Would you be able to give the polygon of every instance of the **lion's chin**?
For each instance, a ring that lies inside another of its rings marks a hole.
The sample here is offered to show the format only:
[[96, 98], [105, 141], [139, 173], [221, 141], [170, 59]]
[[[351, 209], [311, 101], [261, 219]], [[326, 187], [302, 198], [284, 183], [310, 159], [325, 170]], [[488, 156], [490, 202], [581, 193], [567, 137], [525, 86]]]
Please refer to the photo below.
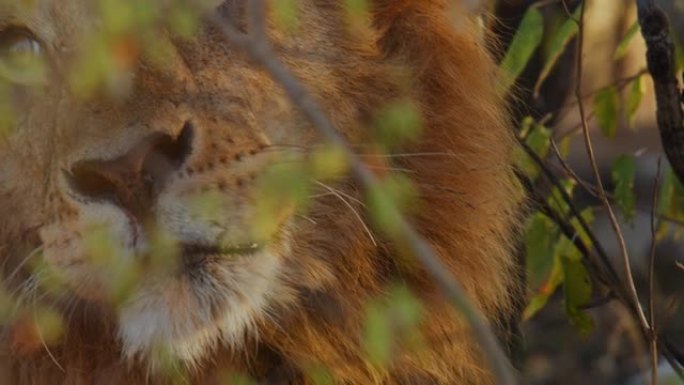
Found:
[[263, 250], [247, 257], [209, 263], [201, 269], [179, 276], [156, 282], [145, 282], [119, 310], [119, 334], [125, 358], [145, 363], [153, 369], [159, 368], [171, 363], [181, 363], [189, 367], [196, 366], [211, 352], [220, 347], [239, 349], [247, 335], [254, 333], [256, 322], [264, 317], [279, 285], [280, 258], [274, 253]]

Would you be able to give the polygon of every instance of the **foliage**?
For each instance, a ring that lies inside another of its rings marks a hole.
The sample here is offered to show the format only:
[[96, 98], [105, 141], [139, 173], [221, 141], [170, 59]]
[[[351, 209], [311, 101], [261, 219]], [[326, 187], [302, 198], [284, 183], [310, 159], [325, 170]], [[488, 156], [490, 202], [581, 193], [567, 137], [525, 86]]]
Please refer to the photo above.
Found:
[[[524, 245], [531, 297], [524, 313], [525, 319], [534, 319], [561, 290], [567, 320], [583, 334], [591, 333], [594, 322], [586, 307], [596, 298], [597, 285], [586, 251], [596, 249], [596, 239], [589, 234], [600, 208], [592, 205], [575, 209], [578, 190], [595, 195], [595, 188], [567, 172], [553, 172], [559, 180], [550, 180], [545, 174], [556, 155], [565, 163], [570, 151], [578, 150], [579, 144], [562, 141], [566, 149], [556, 154], [553, 146], [564, 139], [544, 118], [525, 116], [519, 121], [516, 133], [521, 143], [541, 159], [541, 163], [522, 151], [517, 154], [519, 169], [537, 196], [534, 212], [527, 218]], [[169, 33], [180, 39], [189, 39], [196, 33], [210, 1], [160, 0], [156, 1], [120, 0], [96, 0], [94, 10], [103, 18], [100, 32], [83, 41], [67, 73], [74, 92], [85, 99], [101, 92], [112, 98], [123, 98], [131, 87], [130, 70], [141, 57], [162, 69], [172, 51], [157, 34]], [[262, 198], [254, 231], [264, 238], [269, 236], [285, 210], [305, 214], [316, 183], [335, 181], [347, 174], [349, 166], [340, 147], [324, 146], [304, 157], [294, 155], [275, 166], [261, 181]], [[516, 94], [516, 80], [541, 50], [542, 63], [533, 83], [534, 94], [539, 95], [542, 85], [549, 82], [563, 55], [576, 47], [580, 7], [549, 24], [542, 9], [551, 2], [539, 2], [528, 8], [501, 62], [503, 77], [498, 90], [503, 94]], [[398, 343], [419, 347], [421, 337], [415, 333], [423, 315], [420, 302], [400, 283], [390, 292], [368, 301], [362, 344], [370, 362], [379, 366], [390, 365]], [[617, 141], [626, 123], [631, 126], [644, 99], [647, 75], [640, 74], [626, 83], [616, 83], [594, 91], [582, 101], [587, 108], [591, 107], [594, 122], [607, 139]], [[47, 75], [46, 57], [31, 49], [13, 50], [3, 49], [0, 53], [0, 127], [6, 135], [13, 124], [12, 99], [17, 87], [40, 89]], [[398, 234], [399, 208], [409, 207], [415, 193], [409, 176], [390, 172], [366, 194], [369, 210], [377, 227], [391, 236]], [[399, 100], [380, 110], [374, 118], [373, 145], [382, 155], [420, 136], [421, 120], [417, 106], [406, 100]], [[94, 261], [110, 273], [107, 290], [115, 304], [124, 302], [139, 278], [142, 267], [131, 260], [121, 264], [116, 245], [106, 244], [113, 237], [103, 235], [100, 229], [94, 229], [88, 236]], [[635, 188], [641, 159], [633, 154], [621, 154], [614, 159], [610, 168], [611, 200], [626, 222], [633, 221], [639, 210]], [[674, 221], [659, 220], [658, 242], [681, 234], [683, 228], [675, 221], [684, 221], [684, 188], [669, 170], [665, 170], [660, 187], [656, 216]], [[59, 338], [62, 322], [52, 309], [37, 309], [25, 343], [35, 343], [36, 338], [51, 340]], [[277, 25], [294, 34], [300, 24], [297, 0], [276, 1], [274, 11]], [[623, 60], [638, 37], [639, 25], [635, 21], [621, 38], [614, 54], [614, 61]], [[348, 7], [350, 27], [360, 28], [370, 6], [363, 0], [349, 0], [344, 3]], [[11, 307], [22, 317], [30, 317], [25, 305], [12, 303], [4, 292], [0, 292], [0, 315], [12, 314]], [[197, 211], [221, 214], [220, 201], [210, 196], [199, 196]], [[330, 373], [314, 364], [309, 374], [314, 384], [332, 384]], [[64, 285], [44, 266], [34, 266], [46, 277], [41, 283], [53, 291]], [[174, 243], [161, 234], [153, 246], [153, 255], [168, 255]], [[250, 379], [231, 373], [226, 375], [226, 383], [251, 385]], [[157, 258], [156, 268], [172, 269], [163, 263], [170, 258]], [[34, 2], [22, 2], [28, 13]]]
[[[561, 287], [567, 320], [584, 336], [594, 329], [593, 312], [587, 311], [587, 306], [596, 301], [608, 290], [623, 290], [614, 286], [623, 284], [606, 278], [611, 275], [598, 266], [605, 247], [614, 241], [596, 236], [593, 225], [597, 216], [605, 217], [605, 209], [597, 198], [599, 191], [592, 177], [587, 177], [572, 166], [580, 156], [589, 161], [580, 139], [574, 140], [565, 150], [557, 151], [554, 143], [569, 140], [582, 129], [578, 103], [583, 103], [590, 129], [596, 128], [610, 142], [629, 135], [625, 128], [636, 129], [635, 120], [648, 92], [648, 75], [644, 70], [599, 88], [584, 87], [579, 102], [571, 88], [563, 95], [567, 100], [562, 110], [548, 111], [540, 119], [525, 115], [519, 122], [518, 137], [528, 151], [521, 151], [519, 158], [520, 169], [528, 183], [536, 211], [528, 218], [525, 245], [528, 280], [532, 295], [523, 316], [528, 320], [540, 316]], [[678, 238], [682, 233], [683, 188], [669, 167], [665, 165], [660, 177], [655, 176], [649, 158], [641, 152], [614, 154], [607, 160], [599, 155], [598, 168], [610, 176], [603, 182], [612, 185], [607, 193], [610, 203], [620, 214], [622, 231], [627, 231], [639, 217], [654, 215], [658, 229], [654, 240], [658, 245]], [[502, 62], [504, 71], [515, 76], [533, 73], [536, 79], [518, 79], [519, 84], [534, 84], [532, 98], [542, 98], [540, 85], [550, 81], [554, 73], [564, 76], [577, 76], [575, 64], [569, 74], [558, 66], [561, 53], [576, 57], [581, 5], [573, 9], [547, 2], [537, 2], [528, 8]], [[611, 65], [617, 66], [628, 59], [628, 54], [640, 38], [638, 22], [634, 19], [618, 39]], [[562, 118], [564, 113], [578, 122], [576, 129], [558, 133], [549, 122]], [[650, 196], [638, 196], [639, 183], [653, 183], [658, 191], [657, 207], [652, 208]], [[619, 276], [619, 280], [642, 279], [647, 272], [637, 270], [636, 277]], [[612, 268], [622, 270], [618, 257], [607, 256], [615, 264]], [[641, 257], [636, 250], [628, 250], [632, 262]], [[539, 47], [543, 48], [543, 55], [535, 56], [529, 54]], [[659, 294], [639, 292], [640, 299]], [[581, 61], [583, 66], [592, 52], [586, 52]], [[650, 170], [649, 181], [643, 182], [645, 170]], [[505, 90], [510, 88], [513, 80], [505, 79]], [[650, 117], [655, 131], [655, 110]], [[592, 36], [585, 36], [584, 43], [591, 42]], [[532, 64], [535, 57], [540, 57], [541, 63]], [[546, 22], [540, 22], [540, 15], [546, 15]], [[593, 2], [589, 2], [589, 7], [599, 7]], [[569, 159], [568, 153], [574, 154], [574, 161]], [[597, 13], [587, 12], [592, 17], [598, 17]], [[594, 149], [601, 155], [602, 146]], [[560, 13], [561, 17], [548, 17]]]

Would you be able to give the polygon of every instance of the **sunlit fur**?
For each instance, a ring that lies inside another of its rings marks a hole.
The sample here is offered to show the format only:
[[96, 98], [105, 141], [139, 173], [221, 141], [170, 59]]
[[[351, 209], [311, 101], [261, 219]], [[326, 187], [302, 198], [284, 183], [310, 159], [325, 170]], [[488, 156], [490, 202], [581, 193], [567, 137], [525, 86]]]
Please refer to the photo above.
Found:
[[[0, 147], [0, 248], [8, 290], [25, 295], [26, 309], [50, 305], [64, 312], [65, 332], [55, 341], [31, 341], [30, 310], [10, 316], [3, 328], [0, 356], [0, 383], [23, 385], [72, 384], [163, 384], [175, 373], [191, 383], [215, 384], [228, 373], [243, 373], [265, 384], [312, 384], [307, 374], [313, 368], [326, 367], [336, 384], [492, 384], [492, 379], [470, 331], [425, 272], [404, 252], [406, 245], [390, 243], [380, 232], [368, 235], [372, 224], [364, 210], [362, 189], [348, 178], [313, 191], [307, 210], [299, 213], [284, 207], [268, 244], [253, 255], [213, 261], [198, 280], [159, 271], [140, 276], [123, 303], [116, 305], [106, 295], [112, 271], [94, 265], [90, 233], [96, 232], [102, 244], [115, 245], [122, 265], [128, 263], [153, 245], [146, 232], [110, 202], [79, 199], [63, 177], [77, 161], [117, 159], [154, 131], [175, 137], [189, 121], [195, 127], [192, 154], [152, 204], [158, 232], [184, 241], [237, 242], [249, 236], [260, 197], [258, 181], [267, 168], [287, 152], [306, 153], [324, 142], [287, 98], [279, 85], [208, 25], [193, 39], [167, 38], [174, 50], [162, 67], [141, 59], [134, 67], [130, 92], [121, 100], [100, 92], [85, 99], [71, 92], [65, 72], [77, 60], [77, 47], [96, 27], [90, 0], [38, 0], [30, 14], [14, 14], [10, 6], [0, 6], [0, 23], [26, 24], [49, 48], [54, 71], [48, 86], [22, 94], [17, 126]], [[444, 0], [372, 0], [372, 30], [349, 30], [341, 0], [301, 0], [299, 4], [297, 29], [290, 33], [272, 26], [270, 34], [280, 59], [296, 74], [376, 173], [398, 168], [414, 181], [419, 197], [408, 212], [412, 221], [492, 324], [505, 337], [508, 320], [515, 315], [521, 286], [514, 256], [520, 191], [512, 170], [513, 140], [497, 88], [496, 69], [485, 49], [477, 25], [457, 2]], [[396, 282], [406, 283], [423, 302], [422, 345], [398, 350], [388, 368], [372, 364], [364, 352], [362, 334], [367, 301], [387, 293]], [[423, 126], [421, 137], [390, 156], [372, 157], [379, 149], [367, 145], [377, 111], [394, 100], [410, 97], [421, 107]], [[35, 286], [45, 268], [67, 279], [68, 293], [41, 296]], [[191, 209], [202, 196], [211, 196], [217, 209], [198, 214]], [[180, 360], [180, 366], [165, 367], [163, 357]]]

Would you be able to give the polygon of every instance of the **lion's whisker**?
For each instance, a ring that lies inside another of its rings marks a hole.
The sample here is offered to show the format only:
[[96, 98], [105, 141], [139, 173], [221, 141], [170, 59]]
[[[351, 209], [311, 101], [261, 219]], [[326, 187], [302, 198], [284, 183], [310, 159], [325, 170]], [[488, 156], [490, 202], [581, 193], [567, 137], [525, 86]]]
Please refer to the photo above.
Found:
[[36, 248], [29, 253], [17, 266], [5, 279], [6, 283], [12, 280], [15, 276], [26, 264], [30, 259], [42, 251], [44, 247], [41, 245]]
[[[52, 352], [47, 345], [40, 327], [35, 327], [36, 330], [41, 343], [48, 356], [49, 356], [52, 362], [59, 368], [62, 373], [66, 373], [64, 368], [58, 361]], [[36, 303], [37, 305], [37, 300], [34, 295], [34, 301], [32, 301], [32, 304], [34, 319], [37, 319], [37, 310]]]
[[372, 232], [356, 209], [345, 199], [344, 195], [362, 205], [365, 206], [362, 202], [326, 184], [319, 181], [315, 181], [316, 184], [326, 189], [327, 190], [343, 202], [351, 211], [354, 215], [359, 221], [362, 226], [369, 237], [374, 246], [378, 246], [374, 236]]
[[300, 213], [295, 215], [298, 217], [300, 217], [306, 220], [311, 223], [311, 224], [316, 225], [317, 223], [314, 219], [309, 216]]

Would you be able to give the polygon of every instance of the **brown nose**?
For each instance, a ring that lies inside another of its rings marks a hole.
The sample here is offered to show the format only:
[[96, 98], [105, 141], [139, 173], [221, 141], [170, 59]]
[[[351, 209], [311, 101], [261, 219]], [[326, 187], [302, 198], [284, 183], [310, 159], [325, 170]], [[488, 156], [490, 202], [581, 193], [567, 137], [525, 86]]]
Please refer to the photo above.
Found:
[[194, 135], [194, 128], [190, 122], [186, 122], [178, 136], [174, 138], [166, 134], [158, 133], [151, 134], [138, 143], [127, 153], [117, 158], [105, 161], [96, 159], [80, 161], [73, 165], [70, 171], [65, 172], [66, 178], [73, 191], [81, 197], [87, 200], [98, 201], [109, 201], [119, 206], [129, 214], [143, 220], [154, 204], [154, 200], [169, 177], [183, 165], [192, 151], [192, 143]]

